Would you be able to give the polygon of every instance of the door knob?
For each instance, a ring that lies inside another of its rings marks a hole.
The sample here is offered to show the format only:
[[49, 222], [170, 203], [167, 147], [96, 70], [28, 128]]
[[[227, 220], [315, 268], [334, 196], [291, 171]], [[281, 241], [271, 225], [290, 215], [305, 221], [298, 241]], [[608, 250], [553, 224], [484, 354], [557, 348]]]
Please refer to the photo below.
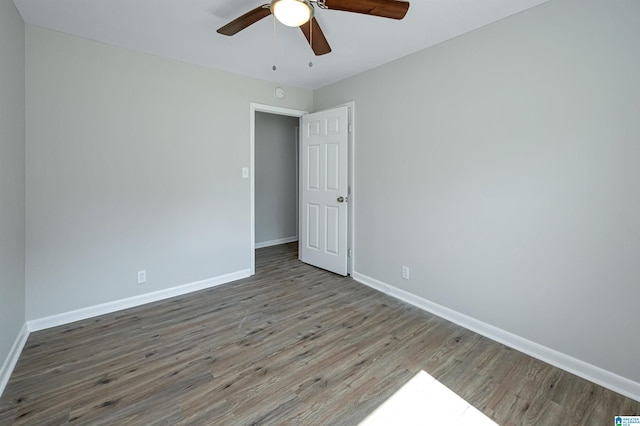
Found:
[[342, 203], [345, 201], [345, 198], [341, 196], [337, 198], [337, 202]]

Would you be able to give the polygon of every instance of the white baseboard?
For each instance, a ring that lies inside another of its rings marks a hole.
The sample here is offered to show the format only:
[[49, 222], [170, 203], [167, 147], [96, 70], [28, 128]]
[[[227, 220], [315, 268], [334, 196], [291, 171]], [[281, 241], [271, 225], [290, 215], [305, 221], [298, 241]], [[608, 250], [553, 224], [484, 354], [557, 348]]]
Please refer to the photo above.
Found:
[[259, 243], [255, 243], [255, 249], [263, 248], [292, 242], [298, 241], [298, 236], [293, 236], [291, 237], [283, 238], [274, 240], [261, 242]]
[[19, 332], [0, 370], [0, 396], [2, 395], [13, 371], [18, 361], [20, 355], [29, 335], [29, 331], [26, 322]]
[[157, 301], [213, 287], [241, 279], [246, 278], [250, 276], [250, 270], [246, 269], [232, 273], [166, 289], [140, 295], [128, 298], [76, 310], [38, 319], [27, 321], [27, 327], [30, 332], [41, 330], [117, 311], [130, 308]]
[[563, 353], [557, 351], [473, 318], [403, 290], [362, 274], [354, 272], [351, 277], [356, 281], [452, 322], [472, 331], [498, 342], [599, 385], [640, 402], [640, 383], [631, 380]]

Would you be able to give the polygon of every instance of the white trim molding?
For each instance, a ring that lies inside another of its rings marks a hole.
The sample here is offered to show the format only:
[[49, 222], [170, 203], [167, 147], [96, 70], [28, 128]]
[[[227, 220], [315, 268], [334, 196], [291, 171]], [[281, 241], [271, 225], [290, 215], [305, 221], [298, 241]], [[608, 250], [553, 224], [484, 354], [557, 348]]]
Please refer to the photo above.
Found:
[[29, 336], [29, 331], [26, 322], [19, 332], [0, 370], [0, 396], [2, 395], [13, 371], [18, 361], [20, 355]]
[[247, 269], [215, 277], [170, 288], [97, 305], [33, 320], [27, 321], [27, 327], [29, 332], [37, 331], [70, 323], [73, 322], [130, 308], [209, 288], [224, 284], [241, 279], [246, 278], [250, 276], [250, 270]]
[[255, 249], [257, 249], [269, 247], [277, 245], [289, 243], [298, 241], [298, 236], [293, 236], [291, 237], [283, 238], [267, 241], [256, 243], [255, 244]]
[[351, 277], [358, 282], [452, 322], [474, 332], [545, 362], [566, 371], [640, 402], [640, 383], [631, 380], [563, 353], [557, 351], [491, 325], [423, 298], [360, 273], [354, 272]]

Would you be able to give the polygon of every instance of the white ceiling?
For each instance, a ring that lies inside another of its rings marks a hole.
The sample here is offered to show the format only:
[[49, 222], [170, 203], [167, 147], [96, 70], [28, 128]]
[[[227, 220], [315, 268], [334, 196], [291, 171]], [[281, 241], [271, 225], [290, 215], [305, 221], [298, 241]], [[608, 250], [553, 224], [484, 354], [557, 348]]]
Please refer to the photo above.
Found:
[[[549, 0], [413, 0], [406, 17], [401, 21], [338, 11], [316, 9], [316, 16], [333, 51], [327, 55], [315, 57], [300, 30], [278, 24], [276, 32], [275, 63], [278, 69], [273, 72], [274, 58], [273, 21], [270, 16], [231, 37], [220, 35], [215, 30], [267, 0], [13, 0], [26, 23], [132, 49], [292, 86], [315, 89], [375, 67], [540, 4]], [[313, 68], [307, 65], [313, 60]]]

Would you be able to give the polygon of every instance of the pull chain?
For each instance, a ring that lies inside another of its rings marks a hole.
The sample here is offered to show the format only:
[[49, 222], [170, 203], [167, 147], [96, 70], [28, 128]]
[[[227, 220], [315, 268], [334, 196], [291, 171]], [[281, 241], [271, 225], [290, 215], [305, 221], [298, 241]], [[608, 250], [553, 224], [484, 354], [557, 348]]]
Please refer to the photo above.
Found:
[[272, 66], [273, 71], [277, 71], [276, 62], [276, 18], [274, 14], [273, 16], [273, 68]]
[[[313, 51], [313, 17], [311, 17], [309, 21], [310, 29], [309, 27], [310, 37], [310, 45], [312, 49], [312, 53]], [[310, 60], [308, 64], [309, 68], [313, 67], [313, 62]]]

